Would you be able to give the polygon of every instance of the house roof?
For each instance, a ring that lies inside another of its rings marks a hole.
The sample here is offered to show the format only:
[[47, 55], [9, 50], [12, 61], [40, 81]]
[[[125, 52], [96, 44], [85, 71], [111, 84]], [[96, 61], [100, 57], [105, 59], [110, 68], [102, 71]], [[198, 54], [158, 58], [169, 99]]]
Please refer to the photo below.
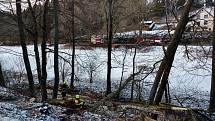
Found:
[[144, 21], [144, 24], [152, 24], [154, 22], [152, 21]]
[[202, 7], [201, 8], [190, 13], [190, 17], [191, 16], [201, 13], [203, 11], [207, 12], [211, 17], [215, 16], [213, 14], [213, 7], [206, 7], [204, 6]]

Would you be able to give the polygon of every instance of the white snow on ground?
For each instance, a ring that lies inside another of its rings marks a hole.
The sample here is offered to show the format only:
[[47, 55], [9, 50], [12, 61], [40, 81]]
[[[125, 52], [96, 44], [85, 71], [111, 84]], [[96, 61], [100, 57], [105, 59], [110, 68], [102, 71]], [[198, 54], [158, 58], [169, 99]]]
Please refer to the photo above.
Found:
[[[86, 111], [85, 111], [78, 113], [74, 113], [70, 112], [65, 114], [66, 108], [59, 106], [54, 106], [54, 105], [38, 103], [29, 101], [29, 97], [25, 97], [7, 88], [4, 88], [0, 87], [0, 92], [4, 92], [2, 93], [0, 93], [1, 100], [0, 105], [0, 121], [60, 121], [64, 119], [70, 120], [73, 121], [107, 121], [111, 118], [115, 118], [112, 116], [113, 117], [109, 116], [109, 117], [94, 113]], [[12, 95], [10, 96], [17, 99], [15, 100], [7, 100], [5, 101], [1, 98], [8, 95]], [[48, 111], [49, 113], [48, 114], [42, 113], [44, 109], [49, 109]]]
[[[194, 46], [189, 46], [188, 49], [190, 53], [189, 56], [190, 59], [188, 59], [185, 53], [185, 46], [179, 46], [177, 51], [169, 79], [171, 87], [169, 88], [176, 90], [190, 89], [194, 89], [204, 91], [210, 91], [211, 62], [211, 58], [203, 57], [201, 58], [197, 57], [203, 55], [202, 47]], [[76, 86], [86, 87], [91, 88], [96, 91], [104, 91], [106, 86], [106, 81], [107, 61], [107, 49], [103, 48], [93, 48], [92, 50], [76, 49], [76, 76], [82, 81], [76, 82]], [[17, 46], [0, 46], [0, 53], [1, 61], [5, 70], [11, 70], [17, 71], [24, 70], [23, 62], [21, 56], [21, 47]], [[163, 50], [161, 46], [152, 46], [150, 47], [146, 47], [137, 51], [136, 62], [136, 72], [138, 67], [139, 66], [146, 65], [153, 68], [153, 64], [163, 58]], [[112, 77], [113, 89], [116, 88], [119, 83], [121, 77], [123, 54], [124, 56], [124, 48], [113, 49], [112, 56]], [[134, 49], [129, 49], [127, 54], [125, 66], [124, 79], [126, 79], [132, 72], [132, 61], [134, 53]], [[48, 59], [47, 65], [48, 73], [48, 80], [54, 80], [53, 57], [53, 53], [48, 53], [47, 57]], [[89, 82], [89, 73], [86, 72], [91, 69], [89, 69], [90, 65], [97, 67], [93, 76], [93, 82], [91, 85]], [[34, 74], [36, 74], [36, 66], [35, 61], [33, 56], [30, 56], [30, 60], [32, 69]], [[155, 76], [155, 72], [145, 79], [145, 81], [153, 82]], [[71, 54], [72, 50], [63, 48], [63, 45], [60, 45], [60, 51], [65, 52]], [[69, 72], [71, 72], [71, 67], [66, 62], [66, 70], [68, 71], [67, 81], [70, 77]], [[61, 56], [71, 61], [71, 57], [65, 54], [60, 53]], [[34, 54], [32, 44], [28, 48], [30, 54]], [[204, 50], [207, 52], [211, 47], [205, 45]], [[60, 69], [62, 68], [63, 62], [60, 58]], [[158, 65], [155, 67], [159, 67], [159, 63]], [[49, 47], [52, 49], [54, 47]]]
[[[25, 97], [7, 88], [0, 87], [0, 95], [1, 99], [0, 106], [0, 121], [59, 121], [63, 118], [68, 118], [75, 121], [87, 121], [91, 120], [95, 121], [99, 121], [102, 119], [107, 119], [107, 118], [98, 114], [96, 114], [89, 112], [86, 111], [81, 114], [82, 115], [75, 113], [74, 114], [70, 113], [70, 115], [66, 115], [63, 113], [66, 109], [62, 107], [59, 106], [59, 107], [52, 105], [47, 104], [43, 105], [42, 103], [37, 103], [29, 101], [29, 97]], [[40, 109], [47, 109], [44, 107], [49, 107], [49, 114], [45, 114], [41, 113]], [[2, 100], [2, 97], [8, 97], [8, 95], [10, 95], [10, 99], [13, 98], [16, 100]], [[75, 120], [78, 119], [80, 120]]]
[[[62, 109], [64, 108], [49, 105], [50, 108], [51, 106], [51, 113], [47, 115], [43, 114], [42, 114], [39, 112], [40, 108], [36, 106], [41, 105], [43, 104], [39, 103], [33, 103], [30, 105], [34, 108], [30, 109], [22, 109], [25, 108], [32, 108], [30, 107], [25, 107], [18, 104], [12, 104], [15, 102], [9, 102], [11, 103], [5, 102], [0, 102], [0, 121], [60, 121], [61, 119], [66, 117], [73, 121], [88, 121], [92, 120], [93, 121], [101, 121], [102, 119], [107, 120], [109, 119], [101, 116], [102, 115], [92, 113], [87, 111], [82, 113], [81, 115], [76, 113], [65, 116], [64, 117], [63, 111], [66, 109]], [[30, 102], [25, 102], [28, 103]]]

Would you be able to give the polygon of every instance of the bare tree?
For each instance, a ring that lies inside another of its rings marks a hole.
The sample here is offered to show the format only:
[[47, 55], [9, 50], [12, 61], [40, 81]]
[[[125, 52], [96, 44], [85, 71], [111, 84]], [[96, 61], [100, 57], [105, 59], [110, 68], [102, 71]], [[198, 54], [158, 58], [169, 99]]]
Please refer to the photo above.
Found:
[[59, 11], [59, 2], [58, 0], [54, 0], [53, 2], [54, 8], [54, 23], [55, 21], [54, 26], [55, 30], [54, 39], [54, 66], [55, 80], [53, 92], [53, 99], [57, 98], [58, 91], [59, 81], [59, 67], [58, 52], [59, 36], [59, 28], [58, 30], [59, 25], [58, 21]]
[[42, 96], [42, 101], [46, 101], [47, 99], [46, 80], [47, 82], [47, 72], [46, 67], [47, 63], [46, 52], [46, 42], [48, 41], [48, 37], [47, 22], [48, 10], [48, 6], [49, 0], [46, 0], [44, 5], [43, 16], [43, 40], [41, 45], [42, 59], [42, 75], [41, 79], [42, 78], [41, 84], [42, 90], [41, 88]]
[[172, 65], [176, 51], [182, 35], [189, 20], [189, 12], [191, 7], [194, 0], [188, 0], [188, 1], [185, 7], [183, 12], [182, 13], [181, 18], [178, 24], [177, 25], [176, 29], [171, 42], [169, 46], [168, 47], [162, 62], [156, 75], [155, 80], [150, 93], [149, 102], [151, 104], [153, 103], [158, 104], [161, 100], [165, 89], [168, 82], [168, 78]]
[[[128, 50], [126, 47], [125, 49], [124, 52], [125, 50], [124, 56], [122, 62], [122, 66], [121, 77], [119, 87], [120, 89], [122, 84], [124, 74], [125, 66], [125, 62]], [[119, 98], [119, 94], [118, 93], [117, 98]]]
[[87, 61], [86, 59], [83, 65], [83, 67], [87, 73], [89, 77], [89, 82], [92, 83], [93, 83], [93, 80], [97, 73], [98, 73], [98, 68], [104, 63], [98, 63], [99, 59], [99, 55], [97, 53], [93, 54], [95, 53], [89, 53], [89, 55], [86, 51], [86, 55]]
[[133, 98], [134, 85], [135, 81], [135, 61], [137, 49], [135, 46], [134, 50], [133, 63], [133, 75], [132, 73], [133, 77], [131, 88], [131, 101]]
[[[213, 40], [212, 44], [213, 48], [212, 53], [212, 70], [211, 85], [210, 99], [209, 110], [211, 112], [215, 112], [215, 16], [213, 22], [214, 23], [213, 28]], [[215, 8], [215, 4], [214, 2], [214, 6]], [[214, 11], [215, 13], [215, 9], [214, 7]]]
[[112, 0], [108, 0], [107, 2], [108, 6], [108, 19], [107, 23], [108, 39], [108, 54], [107, 69], [107, 84], [106, 93], [107, 95], [111, 93], [111, 56], [112, 46], [112, 42], [113, 30], [112, 32], [113, 28], [113, 18], [112, 14], [113, 10], [112, 9], [113, 5], [113, 1]]
[[22, 15], [21, 0], [16, 0], [16, 7], [17, 19], [20, 37], [20, 42], [22, 49], [23, 53], [23, 57], [24, 61], [27, 74], [29, 83], [29, 87], [30, 95], [33, 96], [34, 96], [34, 85], [33, 76], [29, 60], [28, 55], [27, 47], [26, 44], [25, 40], [26, 40], [24, 28], [24, 24], [22, 19]]
[[74, 83], [75, 71], [74, 73], [75, 69], [74, 71], [75, 65], [75, 43], [76, 45], [75, 38], [75, 25], [74, 27], [75, 23], [75, 14], [74, 16], [75, 12], [75, 9], [74, 0], [72, 0], [71, 13], [72, 11], [72, 18], [71, 22], [72, 26], [72, 71], [71, 80], [70, 87], [73, 88], [74, 87]]
[[33, 23], [33, 32], [32, 32], [34, 47], [35, 57], [37, 69], [38, 78], [40, 85], [41, 83], [41, 71], [40, 62], [40, 58], [38, 48], [38, 31], [37, 22], [37, 18], [35, 12], [35, 11], [32, 6], [31, 3], [31, 1], [30, 0], [26, 1], [28, 2], [28, 5], [30, 10]]

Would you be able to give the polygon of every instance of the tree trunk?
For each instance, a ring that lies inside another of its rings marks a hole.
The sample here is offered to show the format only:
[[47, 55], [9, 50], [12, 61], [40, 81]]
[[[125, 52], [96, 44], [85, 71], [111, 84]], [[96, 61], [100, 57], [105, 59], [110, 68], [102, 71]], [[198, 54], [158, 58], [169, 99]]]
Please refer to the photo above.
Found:
[[62, 81], [66, 80], [65, 79], [65, 62], [63, 63], [62, 74]]
[[92, 81], [93, 75], [93, 70], [91, 70], [90, 73], [90, 83], [93, 83], [93, 79]]
[[37, 70], [38, 78], [40, 85], [41, 83], [41, 71], [40, 62], [40, 58], [38, 48], [38, 31], [37, 22], [36, 18], [37, 19], [35, 14], [35, 10], [33, 10], [30, 0], [28, 0], [28, 5], [31, 12], [32, 19], [33, 23], [33, 37], [34, 41], [33, 39], [34, 47], [35, 57]]
[[0, 86], [5, 87], [6, 87], [5, 81], [4, 78], [2, 69], [1, 64], [0, 62]]
[[48, 7], [49, 0], [46, 0], [44, 7], [43, 20], [43, 40], [41, 45], [42, 59], [42, 75], [41, 79], [42, 77], [41, 84], [42, 100], [42, 101], [46, 101], [47, 99], [46, 80], [47, 82], [47, 72], [46, 67], [47, 63], [46, 52], [46, 43], [48, 40], [47, 24]]
[[21, 48], [22, 46], [23, 56], [24, 62], [27, 74], [29, 83], [29, 87], [30, 95], [33, 96], [34, 96], [34, 86], [33, 75], [31, 69], [30, 63], [29, 61], [27, 48], [26, 44], [25, 40], [26, 41], [24, 29], [24, 24], [22, 18], [21, 2], [21, 0], [16, 0], [16, 7], [17, 17], [19, 32], [20, 40]]
[[165, 92], [165, 103], [169, 104], [167, 103], [169, 103], [168, 92], [167, 88], [168, 88], [166, 85]]
[[[212, 44], [213, 48], [212, 53], [212, 71], [211, 84], [210, 99], [209, 110], [211, 113], [215, 112], [215, 17], [213, 21], [214, 22], [213, 29], [213, 40]], [[215, 3], [214, 2], [214, 7], [215, 7]], [[215, 10], [214, 8], [214, 13], [215, 11]]]
[[55, 80], [53, 92], [53, 99], [57, 98], [58, 91], [59, 81], [59, 71], [58, 56], [58, 52], [59, 36], [59, 31], [58, 27], [59, 27], [58, 21], [59, 9], [59, 1], [57, 0], [52, 1], [54, 2], [54, 22], [55, 20], [54, 26], [55, 30], [54, 41], [54, 66]]
[[72, 13], [72, 22], [71, 20], [72, 28], [72, 50], [73, 48], [72, 53], [72, 70], [71, 81], [70, 86], [73, 90], [74, 85], [75, 71], [74, 73], [75, 68], [74, 70], [75, 66], [75, 42], [76, 44], [75, 39], [75, 26], [74, 21], [75, 23], [74, 18], [74, 9], [75, 11], [74, 6], [75, 8], [74, 4], [74, 0], [72, 0], [72, 8], [71, 6], [72, 10], [71, 9]]
[[[168, 84], [168, 79], [172, 64], [173, 63], [175, 54], [179, 43], [182, 35], [189, 20], [189, 12], [193, 2], [193, 0], [188, 0], [188, 1], [183, 12], [180, 20], [177, 26], [171, 42], [167, 49], [166, 54], [164, 57], [157, 74], [155, 80], [154, 84], [151, 91], [152, 93], [149, 95], [151, 96], [149, 101], [150, 101], [154, 101], [154, 103], [155, 104], [159, 104], [159, 101], [160, 103], [165, 89], [166, 87], [167, 82]], [[158, 91], [157, 92], [158, 84], [160, 83]], [[156, 95], [155, 100], [155, 101], [154, 100], [154, 97], [152, 97]], [[152, 102], [148, 102], [150, 103]]]
[[[160, 82], [160, 79], [163, 74], [164, 66], [166, 65], [162, 64], [159, 66], [159, 69], [156, 75], [155, 80], [151, 89], [149, 99], [149, 104], [153, 104], [155, 95], [157, 91], [158, 86]], [[165, 61], [164, 59], [163, 61]]]
[[[125, 53], [123, 58], [122, 67], [121, 77], [119, 87], [120, 89], [122, 84], [124, 74], [125, 66], [125, 60], [127, 55], [127, 51], [128, 51], [126, 47], [125, 49]], [[118, 98], [119, 98], [120, 94], [118, 93], [119, 94], [115, 97]]]
[[136, 51], [136, 46], [135, 49], [133, 59], [133, 77], [131, 89], [131, 100], [133, 100], [133, 95], [134, 87], [135, 75], [134, 76], [135, 70], [135, 65]]
[[113, 20], [112, 11], [112, 6], [113, 8], [112, 2], [113, 4], [112, 0], [108, 0], [108, 29], [107, 27], [108, 31], [108, 54], [107, 69], [107, 86], [106, 93], [107, 95], [111, 93], [111, 59], [112, 43], [112, 33], [113, 35], [112, 29], [113, 25], [112, 20], [113, 22], [112, 18]]

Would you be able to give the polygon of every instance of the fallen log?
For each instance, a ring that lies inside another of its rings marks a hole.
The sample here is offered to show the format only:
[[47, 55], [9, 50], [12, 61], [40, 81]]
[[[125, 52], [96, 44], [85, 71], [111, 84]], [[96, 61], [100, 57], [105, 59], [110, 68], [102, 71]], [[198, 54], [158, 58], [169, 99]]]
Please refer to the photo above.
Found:
[[51, 99], [53, 100], [49, 100], [48, 103], [52, 105], [54, 105], [66, 107], [72, 107], [75, 103], [73, 99], [64, 100], [60, 99]]
[[94, 107], [90, 108], [93, 109], [90, 111], [94, 111], [101, 105], [105, 103], [103, 102], [110, 101], [112, 99], [116, 98], [120, 93], [128, 84], [131, 80], [132, 82], [133, 76], [135, 76], [141, 73], [141, 71], [145, 68], [141, 68], [140, 70], [139, 68], [139, 71], [135, 73], [130, 75], [124, 82], [125, 83], [122, 83], [121, 87], [120, 87], [115, 91], [109, 94], [98, 102], [98, 103], [95, 104]]
[[128, 84], [129, 82], [133, 80], [133, 76], [135, 76], [141, 73], [144, 68], [142, 68], [137, 72], [135, 73], [130, 75], [121, 86], [121, 87], [118, 88], [115, 92], [111, 93], [101, 100], [106, 100], [116, 98], [120, 93], [124, 88], [125, 90], [125, 88]]

